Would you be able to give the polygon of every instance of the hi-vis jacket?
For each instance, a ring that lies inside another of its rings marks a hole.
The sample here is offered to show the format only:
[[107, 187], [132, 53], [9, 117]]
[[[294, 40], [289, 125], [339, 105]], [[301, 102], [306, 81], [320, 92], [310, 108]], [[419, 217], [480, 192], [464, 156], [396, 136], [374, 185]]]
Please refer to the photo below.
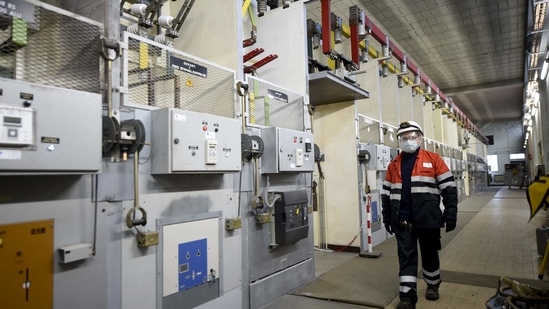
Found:
[[[435, 153], [420, 149], [416, 158], [411, 177], [411, 201], [412, 205], [413, 226], [419, 228], [441, 228], [446, 220], [457, 221], [457, 189], [454, 177], [445, 163], [440, 156]], [[402, 154], [400, 154], [388, 166], [386, 177], [381, 191], [382, 205], [382, 214], [384, 224], [390, 224], [392, 231], [397, 232], [399, 229], [399, 216], [402, 187], [401, 166]], [[441, 196], [444, 207], [444, 214], [440, 207]]]

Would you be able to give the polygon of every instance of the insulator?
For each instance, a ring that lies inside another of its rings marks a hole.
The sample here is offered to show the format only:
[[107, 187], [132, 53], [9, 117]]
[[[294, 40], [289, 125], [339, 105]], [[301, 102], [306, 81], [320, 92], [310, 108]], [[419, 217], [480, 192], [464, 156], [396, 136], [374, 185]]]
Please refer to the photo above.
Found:
[[358, 35], [361, 36], [366, 36], [367, 34], [364, 23], [359, 23], [357, 28], [358, 32]]
[[145, 4], [132, 4], [130, 10], [132, 14], [133, 15], [140, 16], [144, 16], [146, 13], [147, 5]]
[[389, 55], [389, 49], [388, 45], [383, 45], [382, 47], [382, 51], [383, 57], [388, 57]]
[[266, 5], [266, 0], [259, 0], [257, 1], [258, 5], [258, 12], [261, 17], [266, 11], [267, 3]]
[[166, 38], [167, 37], [163, 34], [159, 34], [161, 35], [158, 35], [154, 37], [154, 41], [160, 44], [161, 44], [165, 45], [167, 41]]
[[338, 44], [342, 42], [342, 30], [340, 28], [336, 28], [334, 32], [334, 40], [335, 44]]
[[137, 24], [133, 24], [129, 26], [128, 26], [126, 30], [127, 32], [137, 35], [141, 34], [140, 33], [139, 25]]
[[400, 65], [401, 69], [401, 73], [403, 73], [403, 74], [408, 72], [407, 65], [405, 62], [401, 62]]
[[160, 27], [167, 29], [171, 28], [173, 25], [173, 17], [167, 15], [163, 15], [158, 18], [158, 23]]
[[315, 49], [319, 48], [320, 44], [320, 36], [318, 35], [314, 35], [312, 39], [313, 49]]
[[174, 45], [174, 40], [164, 34], [160, 34], [156, 36], [155, 35], [154, 41], [160, 44], [167, 45], [165, 46], [173, 47]]
[[369, 58], [368, 60], [368, 51], [367, 49], [363, 49], [361, 50], [362, 54], [362, 57], [361, 62], [364, 63], [368, 62]]
[[368, 62], [369, 58], [369, 44], [368, 40], [365, 40], [365, 48], [361, 50], [362, 54], [362, 58], [361, 62], [364, 63]]

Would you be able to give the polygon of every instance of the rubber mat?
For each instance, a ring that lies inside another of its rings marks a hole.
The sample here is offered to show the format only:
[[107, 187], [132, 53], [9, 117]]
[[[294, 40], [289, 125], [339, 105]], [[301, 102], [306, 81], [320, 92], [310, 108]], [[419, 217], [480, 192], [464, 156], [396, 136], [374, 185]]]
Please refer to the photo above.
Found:
[[398, 271], [398, 263], [396, 258], [384, 253], [379, 259], [372, 259], [357, 257], [323, 274], [311, 282], [292, 292], [291, 294], [339, 302], [378, 308], [385, 308], [395, 297], [398, 293], [399, 278], [395, 270]]
[[[382, 253], [381, 257], [374, 259], [357, 257], [323, 274], [307, 284], [295, 290], [290, 294], [333, 301], [377, 308], [385, 308], [398, 294], [398, 287], [399, 283], [396, 239], [394, 237], [375, 247], [374, 251]], [[468, 213], [458, 212], [458, 225], [455, 231], [451, 233], [446, 233], [442, 230], [441, 240], [443, 248], [469, 223], [476, 213]], [[496, 277], [496, 284], [500, 278]]]
[[[462, 284], [479, 286], [483, 287], [498, 288], [499, 284], [500, 277], [492, 275], [470, 273], [453, 271], [441, 270], [441, 277], [443, 282], [448, 282]], [[513, 278], [509, 278], [523, 284], [527, 284], [537, 288], [544, 289], [549, 289], [549, 281], [545, 281], [537, 279]], [[422, 278], [422, 274], [418, 274], [418, 278]], [[503, 282], [502, 286], [506, 285]]]

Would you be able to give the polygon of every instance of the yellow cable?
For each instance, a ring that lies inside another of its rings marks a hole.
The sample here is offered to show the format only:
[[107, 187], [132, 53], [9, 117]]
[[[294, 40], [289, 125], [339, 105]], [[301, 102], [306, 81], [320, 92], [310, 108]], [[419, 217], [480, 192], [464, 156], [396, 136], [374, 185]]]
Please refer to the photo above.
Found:
[[251, 0], [245, 0], [242, 7], [242, 16], [244, 16], [249, 7], [251, 3]]

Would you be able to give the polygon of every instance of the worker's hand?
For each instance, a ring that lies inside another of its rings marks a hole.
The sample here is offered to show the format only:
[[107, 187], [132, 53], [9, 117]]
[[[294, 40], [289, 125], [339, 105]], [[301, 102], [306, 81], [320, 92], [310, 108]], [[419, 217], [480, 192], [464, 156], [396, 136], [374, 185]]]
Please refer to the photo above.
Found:
[[391, 229], [391, 225], [387, 223], [385, 223], [385, 227], [388, 233], [392, 235], [393, 235], [393, 233]]
[[454, 230], [456, 227], [456, 222], [451, 220], [446, 220], [446, 231], [447, 233]]

